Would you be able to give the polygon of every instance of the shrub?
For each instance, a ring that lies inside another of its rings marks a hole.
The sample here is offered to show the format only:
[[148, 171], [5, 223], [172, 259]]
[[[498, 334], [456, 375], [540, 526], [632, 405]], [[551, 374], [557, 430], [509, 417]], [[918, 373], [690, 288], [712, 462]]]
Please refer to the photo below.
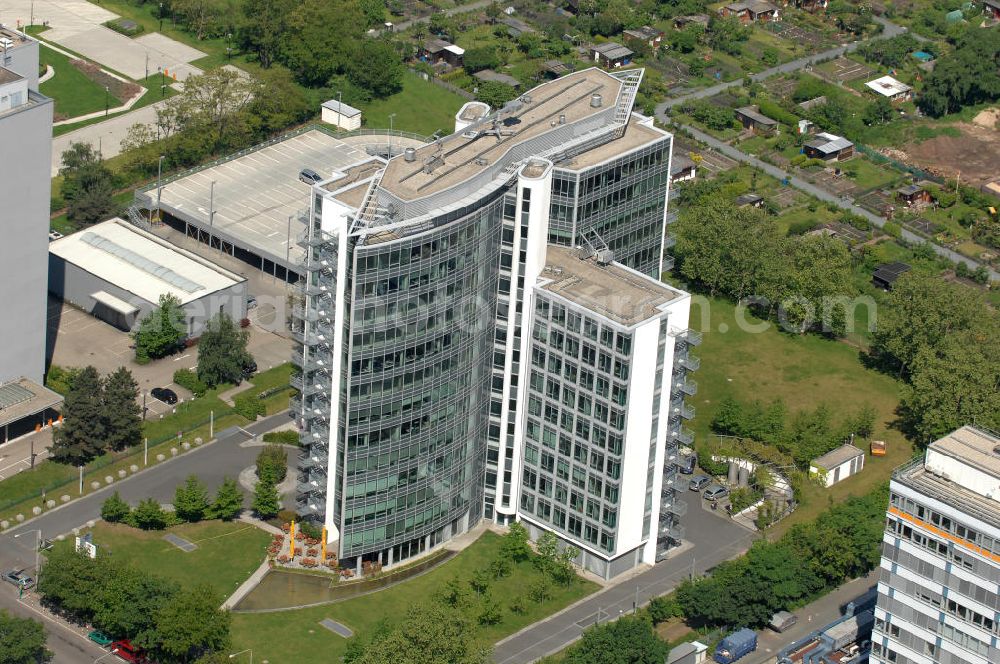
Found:
[[168, 520], [167, 515], [157, 501], [152, 498], [147, 498], [140, 502], [136, 508], [131, 514], [131, 521], [134, 526], [144, 530], [162, 530], [167, 526]]
[[178, 385], [190, 391], [196, 397], [203, 396], [208, 389], [207, 385], [198, 379], [197, 374], [193, 371], [189, 369], [179, 369], [173, 373], [173, 381]]
[[256, 395], [239, 395], [234, 400], [234, 410], [239, 414], [250, 421], [254, 421], [260, 416], [265, 414], [264, 405]]
[[268, 432], [263, 435], [263, 441], [269, 443], [274, 443], [284, 445], [289, 445], [298, 446], [300, 442], [300, 435], [298, 431], [292, 430], [284, 430], [282, 431]]
[[281, 483], [285, 478], [287, 474], [287, 457], [284, 448], [277, 445], [269, 444], [264, 447], [259, 453], [256, 460], [256, 475], [263, 481], [270, 481], [276, 485]]
[[131, 508], [120, 496], [118, 491], [115, 491], [112, 496], [105, 500], [101, 509], [101, 518], [108, 523], [115, 523], [127, 521], [131, 512]]
[[814, 219], [803, 219], [790, 224], [788, 233], [791, 235], [802, 235], [810, 231], [817, 225], [817, 221]]
[[131, 37], [138, 35], [144, 32], [144, 27], [140, 24], [136, 24], [133, 26], [126, 27], [121, 24], [121, 19], [115, 19], [104, 23], [105, 26], [117, 32], [126, 36]]
[[649, 615], [655, 625], [664, 622], [674, 617], [681, 617], [683, 612], [679, 603], [672, 594], [668, 596], [661, 596], [652, 598], [648, 607]]

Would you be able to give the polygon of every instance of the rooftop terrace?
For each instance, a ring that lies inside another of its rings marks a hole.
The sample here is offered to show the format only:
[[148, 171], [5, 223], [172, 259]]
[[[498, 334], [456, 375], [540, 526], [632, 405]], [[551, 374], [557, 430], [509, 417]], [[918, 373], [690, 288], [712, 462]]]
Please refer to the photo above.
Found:
[[614, 263], [603, 265], [592, 258], [581, 258], [578, 250], [549, 245], [547, 249], [546, 266], [540, 278], [550, 280], [540, 288], [565, 298], [625, 326], [631, 326], [662, 314], [659, 307], [680, 298], [681, 293], [649, 278]]
[[[495, 124], [488, 120], [476, 127], [476, 131], [453, 134], [416, 150], [414, 162], [400, 157], [390, 160], [380, 186], [404, 202], [428, 196], [462, 183], [479, 174], [491, 165], [503, 160], [512, 149], [559, 126], [561, 118], [571, 124], [590, 118], [613, 107], [624, 84], [619, 79], [593, 67], [543, 84], [533, 89], [501, 111]], [[593, 94], [601, 95], [602, 105], [595, 107], [590, 104]]]

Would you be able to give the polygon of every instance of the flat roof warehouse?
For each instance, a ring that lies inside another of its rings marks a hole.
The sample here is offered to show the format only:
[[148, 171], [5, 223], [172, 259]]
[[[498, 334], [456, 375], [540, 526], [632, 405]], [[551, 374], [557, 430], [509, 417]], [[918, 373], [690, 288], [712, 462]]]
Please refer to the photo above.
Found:
[[50, 243], [49, 248], [51, 253], [107, 282], [115, 285], [148, 302], [156, 303], [162, 294], [173, 294], [183, 305], [243, 281], [243, 277], [223, 269], [206, 260], [177, 247], [120, 219], [112, 219]]

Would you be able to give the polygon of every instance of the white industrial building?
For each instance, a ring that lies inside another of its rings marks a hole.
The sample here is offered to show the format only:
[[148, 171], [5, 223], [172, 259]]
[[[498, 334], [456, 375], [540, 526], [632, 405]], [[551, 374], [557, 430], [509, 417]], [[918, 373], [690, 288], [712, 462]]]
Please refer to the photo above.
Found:
[[199, 336], [211, 318], [223, 312], [238, 321], [246, 316], [246, 281], [244, 277], [221, 268], [207, 260], [177, 247], [154, 235], [116, 218], [50, 243], [49, 274], [49, 290], [58, 297], [121, 329], [129, 330], [147, 313], [156, 307], [162, 295], [170, 294], [178, 298], [185, 312], [186, 333], [190, 338]]
[[809, 471], [810, 475], [817, 477], [827, 488], [861, 471], [864, 466], [865, 455], [861, 449], [851, 444], [845, 444], [813, 460], [810, 465]]
[[1000, 661], [998, 638], [1000, 631], [1000, 503], [1000, 435], [971, 426], [965, 426], [930, 444], [924, 456], [896, 470], [890, 484], [890, 499], [884, 536], [871, 657], [872, 664], [995, 664]]
[[322, 103], [321, 108], [321, 118], [323, 122], [333, 125], [341, 129], [348, 130], [353, 130], [360, 129], [362, 120], [362, 111], [336, 100], [331, 99]]

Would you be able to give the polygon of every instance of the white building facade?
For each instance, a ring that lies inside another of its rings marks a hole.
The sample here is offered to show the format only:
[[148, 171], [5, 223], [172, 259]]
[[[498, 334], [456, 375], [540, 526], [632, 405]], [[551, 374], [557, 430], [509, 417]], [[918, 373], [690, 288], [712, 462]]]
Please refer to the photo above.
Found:
[[1000, 436], [968, 425], [929, 445], [924, 457], [897, 470], [890, 484], [890, 497], [881, 563], [871, 660], [875, 664], [994, 664], [1000, 660], [1000, 501]]

